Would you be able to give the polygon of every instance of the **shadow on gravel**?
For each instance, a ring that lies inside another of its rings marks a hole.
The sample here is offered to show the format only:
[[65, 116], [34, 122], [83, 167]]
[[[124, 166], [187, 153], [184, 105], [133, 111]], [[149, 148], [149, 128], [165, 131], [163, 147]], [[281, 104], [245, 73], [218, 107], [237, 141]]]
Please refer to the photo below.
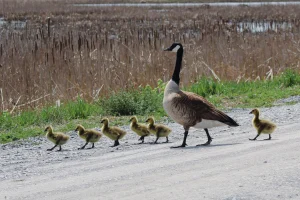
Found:
[[182, 148], [175, 148], [169, 147], [172, 149], [181, 149], [179, 150], [186, 149], [192, 149], [205, 148], [220, 147], [225, 146], [229, 146], [241, 144], [243, 143], [230, 143], [228, 144], [219, 144], [204, 146], [206, 145], [196, 146], [189, 146]]

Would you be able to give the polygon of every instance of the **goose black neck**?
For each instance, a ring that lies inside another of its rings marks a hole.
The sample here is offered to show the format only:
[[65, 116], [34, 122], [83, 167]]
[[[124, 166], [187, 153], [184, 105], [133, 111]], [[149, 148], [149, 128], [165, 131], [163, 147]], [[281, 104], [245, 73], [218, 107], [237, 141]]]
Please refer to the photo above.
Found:
[[172, 80], [177, 84], [179, 85], [180, 81], [180, 72], [182, 64], [183, 50], [181, 47], [179, 50], [178, 48], [177, 54], [175, 68], [172, 76]]

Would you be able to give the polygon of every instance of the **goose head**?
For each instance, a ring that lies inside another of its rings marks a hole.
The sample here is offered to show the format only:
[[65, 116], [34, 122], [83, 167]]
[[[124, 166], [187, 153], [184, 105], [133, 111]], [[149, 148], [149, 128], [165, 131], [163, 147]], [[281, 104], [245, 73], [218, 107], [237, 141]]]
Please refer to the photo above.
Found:
[[164, 49], [164, 51], [169, 51], [176, 52], [177, 53], [179, 49], [183, 49], [183, 47], [181, 43], [174, 43], [168, 48]]

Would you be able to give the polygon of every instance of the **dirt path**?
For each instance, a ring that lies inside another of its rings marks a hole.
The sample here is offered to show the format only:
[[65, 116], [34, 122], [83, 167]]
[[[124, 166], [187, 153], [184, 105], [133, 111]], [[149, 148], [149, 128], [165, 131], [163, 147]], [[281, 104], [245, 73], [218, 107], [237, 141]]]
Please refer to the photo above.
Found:
[[[110, 141], [103, 141], [102, 146], [94, 150], [79, 151], [75, 150], [66, 150], [60, 153], [58, 152], [44, 153], [49, 143], [43, 141], [38, 145], [34, 146], [26, 145], [13, 146], [13, 144], [3, 145], [1, 153], [2, 177], [0, 184], [0, 199], [137, 199], [237, 199], [300, 199], [300, 123], [298, 123], [300, 114], [300, 104], [289, 106], [279, 106], [262, 110], [265, 116], [277, 122], [279, 126], [271, 141], [263, 141], [266, 135], [261, 136], [259, 141], [249, 141], [248, 138], [256, 135], [250, 124], [251, 116], [248, 109], [238, 109], [228, 113], [238, 120], [241, 126], [237, 128], [222, 127], [210, 130], [214, 139], [212, 145], [208, 147], [195, 147], [196, 144], [205, 142], [204, 132], [193, 130], [188, 138], [188, 147], [184, 149], [170, 149], [169, 147], [181, 143], [182, 137], [182, 129], [175, 124], [169, 124], [174, 131], [173, 135], [170, 139], [174, 143], [153, 145], [149, 144], [139, 145], [131, 145], [136, 142], [137, 137], [132, 134], [128, 135], [127, 143], [122, 142], [123, 147], [113, 150], [105, 143]], [[19, 153], [19, 160], [11, 156]], [[26, 154], [27, 161], [22, 160]], [[11, 158], [11, 164], [9, 160], [9, 154]]]

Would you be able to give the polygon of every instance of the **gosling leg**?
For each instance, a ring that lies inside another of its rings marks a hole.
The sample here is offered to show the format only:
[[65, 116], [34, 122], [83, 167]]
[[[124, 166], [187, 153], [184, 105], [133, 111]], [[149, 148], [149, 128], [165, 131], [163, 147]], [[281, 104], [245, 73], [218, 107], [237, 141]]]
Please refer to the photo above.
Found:
[[82, 147], [78, 148], [78, 150], [83, 149], [85, 148], [88, 143], [87, 141]]
[[94, 146], [95, 148], [94, 143], [92, 143], [92, 147], [90, 148], [94, 148]]
[[182, 145], [178, 146], [170, 147], [173, 148], [177, 148], [186, 147], [187, 146], [186, 141], [188, 134], [188, 130], [185, 130], [184, 135], [184, 137]]
[[167, 135], [166, 140], [164, 143], [168, 143], [169, 142], [168, 137]]
[[141, 136], [139, 139], [139, 141], [141, 141], [140, 145], [141, 144], [145, 142], [144, 141], [145, 136]]
[[258, 133], [255, 138], [251, 139], [249, 137], [249, 140], [254, 141], [255, 141], [260, 134], [261, 133]]
[[208, 131], [209, 130], [205, 128], [204, 130], [205, 130], [208, 140], [207, 142], [203, 144], [197, 145], [195, 146], [206, 146], [210, 145], [211, 141], [212, 143], [212, 138], [209, 133]]
[[114, 147], [119, 145], [120, 144], [118, 140], [119, 139], [115, 140], [115, 141], [113, 146], [110, 147]]
[[[47, 149], [47, 151], [51, 151], [56, 147], [57, 147], [60, 141], [59, 139], [54, 146], [55, 147], [50, 148], [52, 149]], [[60, 145], [60, 149], [61, 151], [61, 147]]]
[[266, 140], [271, 140], [271, 134], [269, 134], [269, 138], [267, 139], [263, 139]]
[[59, 146], [59, 150], [56, 151], [61, 151], [62, 149], [60, 144]]
[[157, 136], [155, 141], [154, 144], [157, 144], [157, 142], [159, 138], [159, 136]]

